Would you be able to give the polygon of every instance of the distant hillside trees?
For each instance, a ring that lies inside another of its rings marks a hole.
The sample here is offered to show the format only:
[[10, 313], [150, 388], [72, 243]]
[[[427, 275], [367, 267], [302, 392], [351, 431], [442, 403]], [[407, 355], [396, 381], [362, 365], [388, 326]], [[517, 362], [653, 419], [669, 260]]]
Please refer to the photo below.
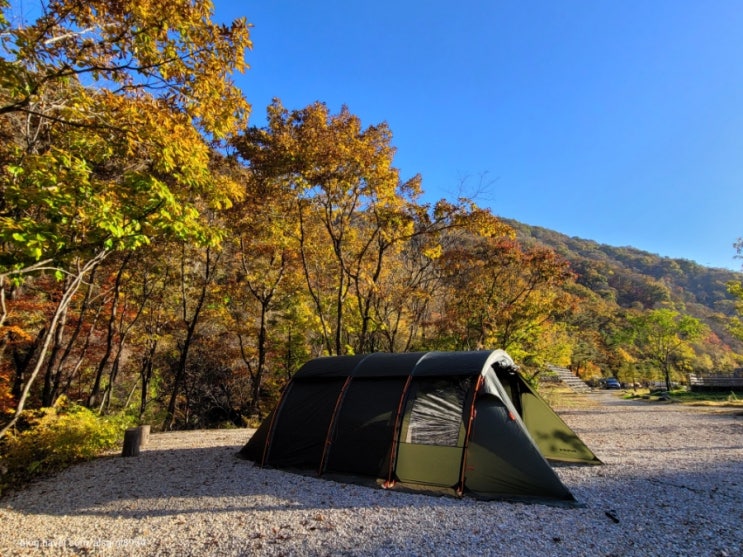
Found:
[[[615, 304], [612, 328], [632, 330], [624, 316], [665, 308], [670, 308], [697, 319], [710, 329], [710, 333], [694, 343], [697, 371], [716, 372], [729, 372], [741, 365], [740, 355], [743, 351], [742, 339], [732, 334], [729, 324], [735, 313], [735, 297], [727, 286], [741, 282], [741, 274], [723, 269], [705, 268], [691, 261], [661, 257], [629, 247], [620, 248], [598, 244], [592, 241], [569, 237], [554, 231], [506, 220], [517, 232], [519, 240], [527, 244], [542, 244], [554, 249], [566, 259], [577, 276], [576, 282], [598, 295], [609, 304]], [[622, 334], [608, 337], [605, 354], [627, 354], [632, 345]], [[616, 360], [609, 357], [606, 361], [607, 369], [616, 374], [620, 368], [617, 364], [623, 360], [626, 367], [626, 357]], [[639, 371], [646, 374], [648, 369], [640, 359], [631, 366], [636, 376]], [[579, 294], [583, 304], [594, 303], [585, 294]]]

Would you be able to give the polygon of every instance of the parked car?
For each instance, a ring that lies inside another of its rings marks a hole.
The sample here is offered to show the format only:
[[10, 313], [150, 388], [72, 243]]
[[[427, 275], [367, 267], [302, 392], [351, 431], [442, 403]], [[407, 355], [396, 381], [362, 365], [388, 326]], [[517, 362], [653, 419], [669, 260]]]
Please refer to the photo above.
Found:
[[605, 382], [605, 388], [608, 389], [621, 389], [621, 385], [619, 381], [615, 378], [611, 377], [613, 378], [607, 378]]

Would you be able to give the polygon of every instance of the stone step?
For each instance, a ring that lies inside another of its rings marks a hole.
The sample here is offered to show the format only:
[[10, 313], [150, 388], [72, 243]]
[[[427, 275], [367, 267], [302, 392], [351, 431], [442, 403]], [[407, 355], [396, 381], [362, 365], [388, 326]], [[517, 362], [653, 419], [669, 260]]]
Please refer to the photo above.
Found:
[[549, 363], [546, 367], [551, 371], [557, 375], [559, 379], [575, 392], [583, 393], [591, 392], [592, 389], [583, 381], [568, 369], [550, 364]]

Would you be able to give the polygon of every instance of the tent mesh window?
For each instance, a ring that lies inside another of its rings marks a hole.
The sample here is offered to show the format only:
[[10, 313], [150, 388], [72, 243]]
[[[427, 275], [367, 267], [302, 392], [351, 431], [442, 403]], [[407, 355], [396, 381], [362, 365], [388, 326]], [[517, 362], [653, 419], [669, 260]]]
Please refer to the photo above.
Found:
[[410, 413], [406, 439], [407, 443], [428, 445], [447, 446], [453, 447], [458, 445], [460, 437], [460, 432], [463, 422], [463, 407], [466, 396], [471, 386], [473, 380], [469, 377], [456, 377], [454, 378], [441, 378], [417, 381], [417, 389]]

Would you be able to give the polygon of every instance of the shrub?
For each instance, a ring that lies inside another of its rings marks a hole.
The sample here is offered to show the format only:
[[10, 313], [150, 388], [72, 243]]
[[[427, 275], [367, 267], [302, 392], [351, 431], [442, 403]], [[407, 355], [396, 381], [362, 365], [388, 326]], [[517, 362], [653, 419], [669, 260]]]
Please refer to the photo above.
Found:
[[53, 473], [63, 469], [74, 463], [91, 459], [117, 446], [123, 437], [123, 432], [128, 426], [129, 419], [120, 417], [102, 418], [86, 408], [71, 402], [65, 397], [61, 397], [54, 406], [24, 413], [17, 429], [14, 433], [8, 433], [0, 446], [0, 493], [10, 487], [18, 487], [36, 477]]

